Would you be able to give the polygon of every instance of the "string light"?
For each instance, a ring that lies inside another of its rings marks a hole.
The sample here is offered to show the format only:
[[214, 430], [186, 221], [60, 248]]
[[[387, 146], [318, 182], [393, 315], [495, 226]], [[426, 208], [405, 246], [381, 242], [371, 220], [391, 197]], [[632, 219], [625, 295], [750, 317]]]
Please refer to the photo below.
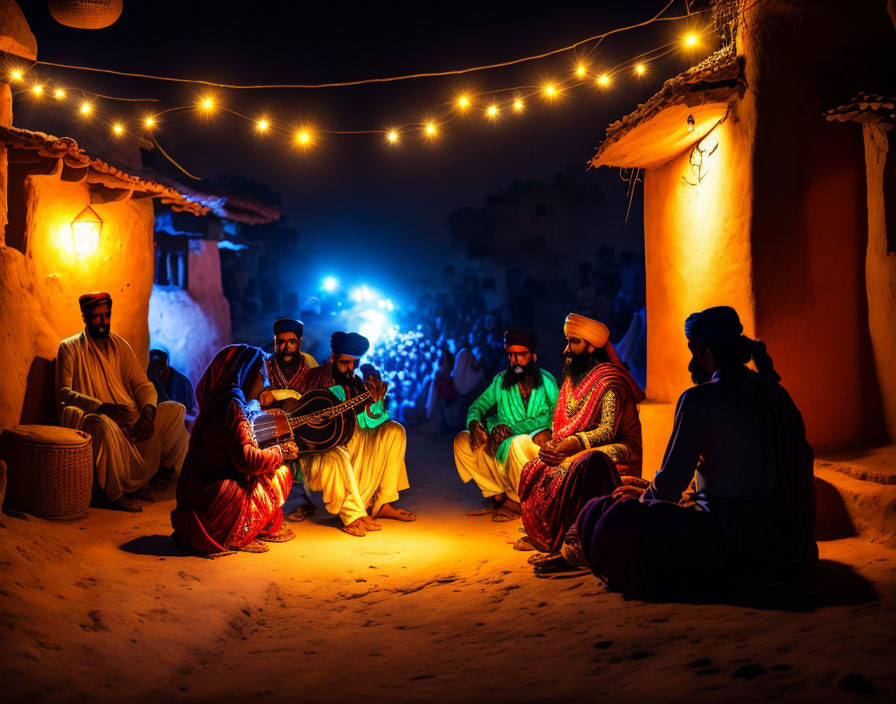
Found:
[[[637, 77], [647, 74], [647, 64], [675, 51], [675, 46], [692, 48], [700, 46], [699, 28], [679, 35], [667, 44], [641, 54], [605, 72], [597, 74], [588, 65], [589, 61], [576, 61], [569, 69], [566, 78], [542, 77], [542, 81], [524, 88], [498, 88], [485, 91], [498, 99], [483, 106], [480, 101], [482, 97], [466, 92], [454, 95], [453, 102], [432, 113], [422, 122], [398, 124], [387, 129], [322, 130], [320, 134], [379, 134], [390, 146], [401, 143], [400, 130], [412, 128], [422, 129], [425, 138], [437, 138], [442, 126], [463, 112], [483, 109], [482, 115], [489, 120], [500, 120], [502, 110], [524, 113], [525, 101], [539, 95], [547, 102], [564, 98], [567, 91], [584, 84], [575, 80], [590, 76], [597, 86], [607, 88], [612, 84], [612, 76], [628, 67]], [[278, 116], [254, 118], [218, 104], [218, 94], [206, 91], [193, 105], [173, 106], [155, 113], [160, 116], [173, 111], [198, 109], [207, 114], [218, 109], [252, 123], [258, 133], [277, 135], [290, 134], [276, 125]], [[85, 100], [80, 103], [79, 111], [82, 116], [95, 114], [104, 118], [104, 122], [111, 125], [115, 135], [125, 134], [125, 124], [142, 124], [148, 129], [157, 126], [156, 117], [145, 114], [128, 123], [113, 122], [109, 114]], [[56, 82], [48, 77], [42, 84], [33, 82], [34, 76], [29, 74], [27, 91], [38, 97], [52, 92], [58, 101], [66, 97], [66, 91], [61, 87], [43, 88]], [[301, 129], [294, 133], [296, 145], [308, 147], [316, 141], [311, 130]], [[112, 100], [132, 100], [127, 98], [113, 98], [75, 89], [68, 89], [78, 97], [93, 97]], [[10, 82], [24, 80], [24, 73], [20, 68], [9, 69]], [[196, 83], [212, 84], [200, 81], [188, 81]]]

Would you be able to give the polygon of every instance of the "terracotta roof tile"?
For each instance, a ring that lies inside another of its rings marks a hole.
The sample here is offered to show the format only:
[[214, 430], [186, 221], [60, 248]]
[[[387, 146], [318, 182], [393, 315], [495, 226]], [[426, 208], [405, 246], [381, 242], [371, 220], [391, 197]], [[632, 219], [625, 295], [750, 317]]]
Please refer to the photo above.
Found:
[[827, 120], [844, 122], [851, 121], [866, 123], [888, 122], [896, 124], [896, 97], [860, 92], [849, 103], [829, 110], [823, 113]]

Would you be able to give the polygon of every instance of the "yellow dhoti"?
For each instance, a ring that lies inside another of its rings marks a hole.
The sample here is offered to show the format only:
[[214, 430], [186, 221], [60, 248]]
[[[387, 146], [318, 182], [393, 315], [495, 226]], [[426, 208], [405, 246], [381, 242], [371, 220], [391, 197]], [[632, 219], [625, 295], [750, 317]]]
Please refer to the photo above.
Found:
[[468, 431], [463, 431], [456, 436], [454, 443], [454, 457], [458, 473], [465, 483], [473, 479], [486, 498], [504, 493], [513, 501], [519, 502], [518, 490], [521, 472], [526, 461], [520, 462], [521, 453], [514, 457], [512, 450], [514, 442], [524, 437], [534, 448], [537, 456], [538, 447], [527, 434], [515, 436], [511, 439], [511, 449], [504, 463], [485, 453], [485, 445], [471, 451]]
[[405, 461], [406, 437], [404, 427], [391, 420], [372, 428], [357, 427], [347, 446], [339, 446], [324, 453], [313, 455], [302, 463], [308, 489], [322, 492], [325, 505], [329, 513], [338, 514], [345, 526], [366, 515], [375, 515], [384, 504], [397, 500], [401, 491], [409, 487]]

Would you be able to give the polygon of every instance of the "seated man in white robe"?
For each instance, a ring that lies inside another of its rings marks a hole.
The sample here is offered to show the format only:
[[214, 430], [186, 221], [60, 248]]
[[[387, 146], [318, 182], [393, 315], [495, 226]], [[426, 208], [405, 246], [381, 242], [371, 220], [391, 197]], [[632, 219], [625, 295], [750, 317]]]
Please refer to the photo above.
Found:
[[367, 386], [354, 374], [359, 358], [369, 350], [369, 340], [356, 333], [336, 332], [331, 337], [331, 356], [327, 363], [308, 370], [299, 383], [301, 393], [320, 388], [329, 389], [341, 401], [355, 397], [369, 390], [372, 396], [367, 404], [356, 408], [355, 430], [347, 444], [338, 446], [326, 452], [306, 456], [301, 464], [307, 485], [313, 491], [322, 491], [327, 510], [341, 517], [344, 532], [360, 537], [372, 530], [381, 530], [376, 518], [389, 518], [402, 521], [416, 521], [415, 513], [392, 505], [399, 497], [399, 492], [410, 487], [405, 464], [406, 438], [404, 427], [390, 419], [383, 402], [387, 386], [376, 376], [371, 376]]
[[80, 297], [79, 302], [85, 324], [85, 331], [60, 342], [56, 365], [56, 394], [61, 425], [81, 430], [91, 435], [95, 470], [98, 485], [114, 508], [135, 512], [143, 510], [130, 496], [143, 489], [163, 466], [168, 474], [179, 471], [187, 451], [189, 436], [184, 425], [185, 407], [181, 404], [169, 401], [158, 404], [155, 389], [126, 341], [110, 332], [112, 300], [108, 293], [90, 293]]
[[551, 439], [551, 425], [558, 394], [555, 377], [537, 366], [537, 335], [534, 331], [516, 329], [505, 331], [504, 342], [510, 367], [496, 375], [487, 389], [471, 404], [467, 416], [468, 429], [458, 434], [454, 442], [454, 458], [459, 475], [464, 482], [474, 480], [486, 498], [491, 500], [491, 507], [468, 513], [475, 516], [492, 511], [492, 520], [500, 522], [514, 519], [520, 515], [518, 490], [521, 472], [525, 462], [519, 461], [520, 453], [508, 454], [512, 439], [523, 434], [539, 447]]

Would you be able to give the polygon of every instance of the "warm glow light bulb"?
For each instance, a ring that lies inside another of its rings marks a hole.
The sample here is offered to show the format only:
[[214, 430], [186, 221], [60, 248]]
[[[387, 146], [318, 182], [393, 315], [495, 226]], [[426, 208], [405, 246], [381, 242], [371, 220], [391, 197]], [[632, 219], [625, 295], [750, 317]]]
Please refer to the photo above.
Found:
[[514, 102], [513, 106], [516, 111], [522, 111], [524, 106], [523, 101], [517, 98]]
[[145, 126], [149, 128], [153, 127], [155, 125], [155, 121], [153, 117], [150, 116], [145, 119]]
[[427, 135], [432, 136], [434, 136], [436, 132], [436, 128], [435, 124], [430, 122], [426, 126], [426, 131]]
[[214, 108], [214, 101], [209, 96], [202, 101], [202, 107], [206, 110], [210, 110]]
[[56, 89], [54, 93], [54, 95], [57, 99], [61, 99], [65, 97], [65, 91], [62, 89]]
[[298, 143], [302, 145], [306, 145], [310, 142], [311, 138], [310, 133], [306, 130], [302, 130], [297, 133], [296, 139]]
[[11, 79], [15, 81], [19, 81], [23, 80], [23, 72], [20, 70], [16, 69], [11, 72]]
[[43, 86], [39, 84], [33, 86], [32, 91], [34, 94], [39, 96], [42, 95], [43, 91]]
[[467, 96], [461, 96], [458, 100], [458, 106], [461, 110], [465, 109], [469, 106], [470, 102]]
[[92, 109], [92, 105], [86, 102], [81, 105], [80, 111], [81, 113], [86, 115], [91, 113]]
[[270, 125], [268, 121], [264, 119], [257, 120], [256, 126], [259, 132], [264, 132], [268, 129]]
[[399, 136], [397, 132], [398, 131], [392, 130], [387, 133], [387, 138], [390, 143], [396, 143], [398, 140]]
[[580, 64], [579, 64], [576, 70], [577, 75], [580, 77], [584, 77], [586, 73], [586, 69], [584, 65]]
[[123, 127], [120, 123], [115, 123], [113, 126], [113, 130], [115, 134], [121, 134], [123, 131]]
[[646, 69], [644, 65], [645, 64], [640, 63], [635, 66], [635, 71], [637, 75], [644, 75]]
[[607, 86], [610, 82], [610, 78], [608, 74], [607, 73], [603, 73], [598, 79], [598, 84], [602, 86]]
[[548, 97], [554, 97], [556, 93], [556, 88], [551, 84], [549, 84], [544, 87], [544, 91]]
[[487, 112], [488, 117], [493, 118], [497, 116], [499, 111], [497, 106], [493, 104], [492, 105], [488, 107]]
[[698, 43], [698, 36], [692, 32], [687, 35], [685, 39], [685, 44], [688, 48], [695, 47]]

